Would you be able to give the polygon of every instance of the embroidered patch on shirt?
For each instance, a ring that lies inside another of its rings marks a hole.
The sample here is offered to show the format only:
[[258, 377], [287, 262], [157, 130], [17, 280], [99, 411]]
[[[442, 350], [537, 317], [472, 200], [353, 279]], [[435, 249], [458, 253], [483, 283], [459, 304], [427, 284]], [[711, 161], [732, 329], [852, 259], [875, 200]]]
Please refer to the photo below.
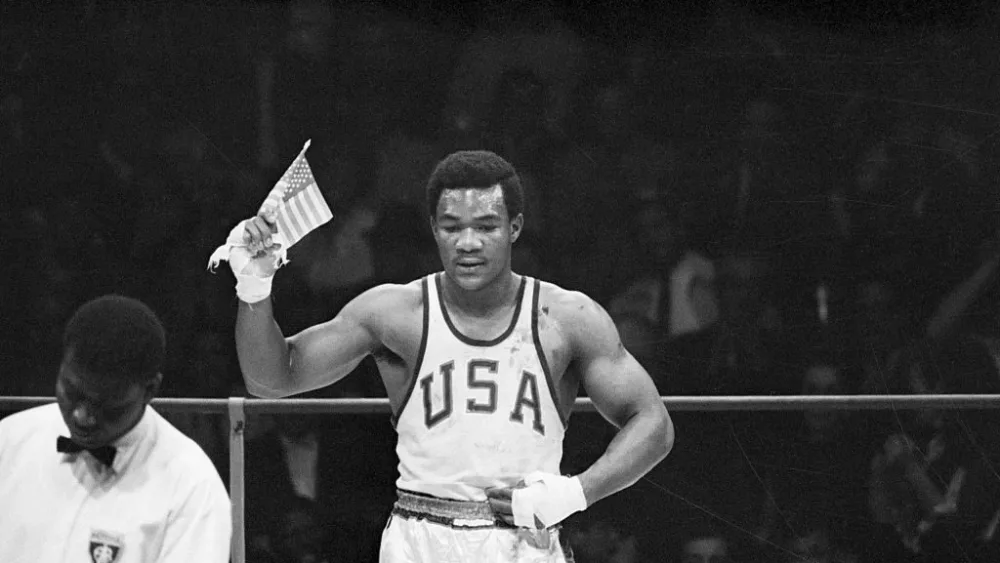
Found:
[[91, 557], [92, 563], [116, 563], [119, 559], [121, 553], [124, 548], [124, 544], [122, 536], [99, 530], [92, 530], [89, 546], [89, 552]]

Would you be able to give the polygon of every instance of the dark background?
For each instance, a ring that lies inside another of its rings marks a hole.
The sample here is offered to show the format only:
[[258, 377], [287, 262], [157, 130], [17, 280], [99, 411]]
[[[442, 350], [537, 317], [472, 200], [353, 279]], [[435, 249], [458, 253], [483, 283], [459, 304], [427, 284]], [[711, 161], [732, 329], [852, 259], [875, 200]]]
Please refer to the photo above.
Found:
[[[287, 334], [331, 317], [351, 296], [380, 282], [410, 280], [438, 268], [422, 205], [423, 183], [436, 160], [458, 148], [490, 148], [514, 162], [528, 186], [527, 234], [516, 246], [515, 269], [588, 293], [612, 312], [627, 344], [667, 395], [812, 393], [807, 373], [829, 366], [841, 393], [911, 391], [905, 382], [914, 365], [940, 375], [948, 392], [997, 392], [1000, 337], [996, 276], [998, 249], [998, 8], [992, 2], [788, 2], [617, 2], [591, 6], [538, 2], [411, 3], [403, 2], [6, 2], [0, 5], [0, 177], [5, 267], [0, 392], [6, 395], [51, 395], [62, 325], [78, 304], [101, 293], [120, 292], [144, 299], [160, 313], [170, 332], [167, 396], [214, 397], [244, 394], [231, 337], [236, 306], [229, 269], [206, 273], [207, 258], [236, 222], [252, 213], [307, 138], [313, 140], [308, 159], [336, 217], [294, 248], [274, 287], [279, 320]], [[637, 560], [672, 560], [686, 537], [708, 528], [721, 529], [746, 561], [789, 556], [788, 538], [768, 528], [764, 501], [801, 461], [803, 415], [677, 415], [678, 449], [650, 478], [571, 524], [581, 560], [602, 560], [592, 545], [618, 546], [620, 562], [634, 540]], [[868, 461], [890, 430], [908, 430], [877, 414], [860, 413], [808, 462], [847, 478], [824, 498], [852, 498], [854, 505], [831, 508], [837, 545], [867, 561], [879, 536], [866, 506]], [[330, 418], [327, 425], [345, 429], [330, 448], [366, 441], [382, 464], [366, 503], [387, 510], [394, 470], [388, 425]], [[597, 456], [610, 435], [595, 414], [575, 416], [567, 442], [567, 472]], [[225, 432], [213, 417], [176, 418], [225, 467]], [[381, 384], [367, 362], [351, 377], [316, 396], [382, 396]], [[976, 446], [996, 454], [996, 433]], [[272, 432], [274, 420], [261, 418], [259, 434]]]

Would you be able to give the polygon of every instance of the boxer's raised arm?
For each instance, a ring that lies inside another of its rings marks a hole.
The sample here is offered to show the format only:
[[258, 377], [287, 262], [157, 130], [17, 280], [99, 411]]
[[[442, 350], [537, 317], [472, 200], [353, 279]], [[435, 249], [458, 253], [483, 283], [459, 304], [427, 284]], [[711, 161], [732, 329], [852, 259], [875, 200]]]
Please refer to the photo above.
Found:
[[403, 286], [383, 285], [366, 291], [351, 301], [331, 320], [308, 328], [286, 339], [274, 318], [271, 298], [251, 304], [240, 301], [236, 324], [236, 345], [240, 365], [249, 393], [266, 398], [279, 398], [327, 386], [339, 380], [351, 372], [363, 358], [381, 346], [381, 328], [384, 316], [400, 300]]

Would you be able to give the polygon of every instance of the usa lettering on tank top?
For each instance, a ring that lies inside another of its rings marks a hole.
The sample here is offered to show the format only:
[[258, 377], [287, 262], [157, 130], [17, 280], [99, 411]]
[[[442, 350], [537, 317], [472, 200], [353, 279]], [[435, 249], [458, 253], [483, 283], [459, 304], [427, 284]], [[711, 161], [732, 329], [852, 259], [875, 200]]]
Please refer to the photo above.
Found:
[[559, 474], [566, 417], [560, 410], [554, 385], [537, 331], [539, 282], [522, 276], [512, 319], [505, 331], [493, 340], [475, 340], [461, 333], [453, 323], [441, 298], [441, 273], [422, 279], [424, 302], [423, 333], [415, 374], [395, 420], [399, 462], [399, 489], [459, 500], [486, 500], [486, 488], [513, 485], [533, 470]]

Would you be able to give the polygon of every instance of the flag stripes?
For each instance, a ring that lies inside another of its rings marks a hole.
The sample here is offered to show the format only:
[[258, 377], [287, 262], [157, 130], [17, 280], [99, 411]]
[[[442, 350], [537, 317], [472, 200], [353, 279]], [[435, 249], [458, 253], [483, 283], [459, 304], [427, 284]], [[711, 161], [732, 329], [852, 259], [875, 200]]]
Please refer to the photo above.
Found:
[[279, 233], [283, 236], [288, 247], [292, 246], [313, 230], [331, 220], [333, 215], [317, 184], [305, 155], [310, 143], [308, 142], [274, 187], [261, 207], [261, 211], [274, 210], [276, 214], [276, 221]]

